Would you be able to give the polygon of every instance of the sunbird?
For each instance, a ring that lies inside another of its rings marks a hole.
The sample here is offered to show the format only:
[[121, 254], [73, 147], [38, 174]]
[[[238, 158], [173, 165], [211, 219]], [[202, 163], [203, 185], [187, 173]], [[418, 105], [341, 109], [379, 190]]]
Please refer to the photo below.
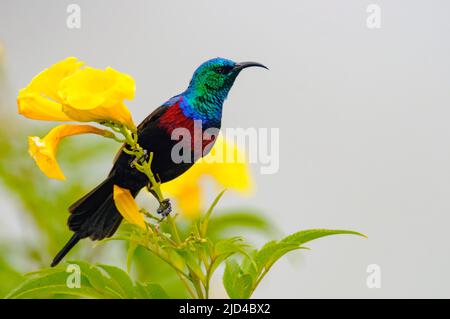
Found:
[[[203, 63], [196, 69], [186, 90], [180, 94], [174, 96], [156, 109], [137, 126], [138, 144], [149, 154], [153, 154], [150, 168], [160, 183], [165, 183], [183, 174], [200, 158], [208, 153], [215, 141], [214, 136], [208, 141], [201, 140], [201, 153], [195, 152], [195, 147], [191, 149], [190, 161], [181, 161], [172, 159], [172, 149], [179, 141], [172, 138], [172, 134], [176, 128], [183, 128], [189, 130], [191, 138], [198, 136], [195, 123], [201, 123], [201, 139], [204, 131], [220, 130], [223, 104], [237, 77], [243, 69], [250, 67], [261, 67], [267, 69], [265, 65], [255, 62], [244, 62], [238, 63], [228, 59], [220, 58], [214, 58]], [[75, 233], [52, 261], [51, 266], [56, 266], [73, 247], [82, 239], [88, 237], [92, 240], [100, 240], [112, 236], [120, 225], [122, 218], [115, 205], [113, 197], [113, 185], [129, 190], [132, 196], [136, 197], [140, 191], [150, 183], [148, 177], [133, 166], [134, 156], [128, 154], [121, 149], [107, 178], [91, 191], [69, 207], [70, 215], [67, 222], [69, 229]], [[164, 217], [171, 211], [170, 201], [161, 202], [157, 212]]]

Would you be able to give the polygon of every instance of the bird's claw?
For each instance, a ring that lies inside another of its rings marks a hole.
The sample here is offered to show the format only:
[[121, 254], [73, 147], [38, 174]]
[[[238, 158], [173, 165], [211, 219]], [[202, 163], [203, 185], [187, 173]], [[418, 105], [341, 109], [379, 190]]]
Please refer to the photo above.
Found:
[[149, 159], [149, 154], [147, 150], [145, 149], [143, 149], [143, 154], [144, 152], [143, 157], [144, 161], [148, 161]]
[[144, 161], [145, 162], [149, 160], [150, 158], [149, 154], [147, 150], [143, 149], [143, 156], [141, 158], [135, 157], [131, 163], [130, 162], [130, 167], [133, 168], [137, 167], [136, 166], [136, 164], [140, 164]]
[[160, 204], [159, 208], [157, 209], [157, 213], [162, 216], [161, 220], [159, 221], [162, 221], [169, 215], [172, 210], [172, 207], [169, 199], [164, 199]]

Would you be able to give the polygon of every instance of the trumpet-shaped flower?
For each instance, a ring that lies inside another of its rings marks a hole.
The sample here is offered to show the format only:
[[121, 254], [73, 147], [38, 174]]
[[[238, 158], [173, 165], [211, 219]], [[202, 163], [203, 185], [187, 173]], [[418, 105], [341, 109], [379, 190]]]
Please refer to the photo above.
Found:
[[113, 196], [116, 207], [120, 213], [128, 223], [136, 225], [142, 229], [146, 229], [145, 223], [143, 215], [140, 211], [138, 206], [134, 199], [129, 190], [120, 187], [114, 184]]
[[130, 112], [124, 104], [124, 100], [133, 100], [135, 91], [135, 84], [133, 78], [128, 75], [119, 72], [109, 67], [104, 70], [96, 69], [90, 67], [82, 68], [83, 64], [74, 57], [70, 57], [53, 65], [33, 78], [29, 85], [20, 91], [17, 99], [19, 113], [26, 117], [37, 120], [95, 122], [110, 121], [123, 124], [131, 128], [135, 127]]
[[68, 124], [64, 125], [61, 125], [54, 128], [42, 139], [37, 136], [31, 136], [28, 138], [29, 144], [29, 155], [33, 158], [40, 169], [47, 177], [55, 179], [64, 180], [65, 178], [56, 159], [56, 155], [59, 144], [62, 139], [69, 136], [91, 133], [108, 137], [112, 136], [111, 132], [88, 125], [73, 125]]
[[200, 161], [192, 166], [189, 170], [182, 175], [171, 181], [161, 185], [162, 190], [172, 196], [175, 200], [181, 212], [185, 217], [192, 218], [198, 217], [202, 208], [204, 208], [204, 197], [201, 184], [202, 177], [211, 177], [219, 188], [223, 188], [235, 190], [243, 194], [247, 194], [251, 192], [253, 188], [253, 183], [250, 172], [249, 166], [245, 160], [245, 154], [234, 144], [219, 136], [210, 153]]

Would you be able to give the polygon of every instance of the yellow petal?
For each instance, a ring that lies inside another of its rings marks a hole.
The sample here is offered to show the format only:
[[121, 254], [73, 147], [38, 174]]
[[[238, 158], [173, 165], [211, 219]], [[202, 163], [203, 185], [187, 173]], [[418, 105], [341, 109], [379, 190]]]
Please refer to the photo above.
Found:
[[19, 114], [32, 119], [42, 120], [63, 121], [70, 121], [71, 119], [63, 113], [60, 99], [57, 93], [59, 85], [62, 79], [76, 72], [83, 64], [74, 57], [70, 57], [53, 65], [49, 68], [43, 71], [33, 78], [31, 82], [24, 89], [20, 90], [17, 100]]
[[87, 67], [64, 79], [61, 83], [59, 89], [59, 96], [64, 99], [65, 103], [78, 110], [91, 110], [100, 106], [110, 108], [122, 103], [125, 99], [129, 100], [133, 99], [135, 91], [135, 84], [133, 79], [128, 75], [119, 72], [111, 68], [103, 70]]
[[182, 213], [184, 217], [191, 219], [195, 219], [200, 215], [201, 211], [201, 205], [203, 202], [203, 200], [200, 186], [197, 184], [191, 184], [185, 186], [180, 195], [176, 198], [177, 204]]
[[48, 178], [62, 180], [66, 179], [60, 168], [57, 162], [55, 157], [55, 153], [43, 140], [36, 136], [28, 136], [29, 148], [29, 155], [33, 158], [40, 169]]
[[130, 112], [124, 103], [124, 99], [129, 100], [134, 99], [135, 89], [135, 82], [131, 76], [117, 71], [109, 67], [104, 70], [88, 67], [81, 69], [82, 63], [75, 58], [70, 57], [53, 65], [36, 76], [27, 87], [19, 92], [18, 101], [19, 113], [29, 118], [41, 120], [68, 121], [76, 121], [87, 122], [94, 121], [99, 122], [107, 120], [123, 124], [134, 130], [135, 126]]
[[74, 57], [70, 57], [57, 63], [46, 69], [33, 78], [29, 85], [27, 86], [26, 90], [31, 93], [36, 93], [43, 96], [51, 99], [55, 101], [60, 101], [58, 94], [58, 89], [61, 81], [65, 78], [71, 75], [81, 68], [84, 62], [79, 61]]
[[63, 107], [64, 113], [72, 119], [76, 121], [87, 122], [94, 121], [92, 122], [110, 121], [123, 124], [132, 129], [134, 129], [135, 125], [130, 112], [128, 108], [122, 102], [114, 107], [110, 108], [102, 107], [98, 107], [93, 109], [85, 110], [79, 110], [72, 107], [73, 106], [66, 105]]
[[201, 165], [204, 174], [211, 175], [221, 188], [232, 189], [244, 193], [250, 193], [253, 189], [253, 182], [251, 176], [250, 168], [246, 160], [245, 152], [239, 149], [239, 147], [233, 142], [225, 140], [222, 136], [219, 136], [211, 151], [198, 165]]
[[38, 94], [29, 92], [25, 89], [22, 89], [19, 93], [17, 100], [18, 106], [18, 113], [28, 118], [33, 119], [39, 120], [60, 121], [72, 121], [62, 110], [62, 105], [54, 101], [48, 99]]
[[56, 159], [57, 150], [60, 142], [64, 137], [82, 134], [92, 133], [104, 136], [111, 136], [111, 132], [87, 125], [71, 125], [67, 124], [65, 125], [61, 125], [54, 128], [42, 139], [36, 136], [31, 136], [28, 138], [29, 144], [29, 155], [33, 158], [40, 169], [47, 177], [55, 179], [64, 180], [65, 178]]
[[146, 229], [144, 218], [142, 214], [140, 213], [139, 208], [129, 190], [128, 189], [124, 189], [114, 184], [113, 196], [116, 207], [125, 220], [130, 223], [138, 226], [143, 229]]
[[243, 163], [215, 163], [213, 164], [203, 164], [205, 165], [209, 165], [208, 172], [220, 186], [220, 189], [226, 188], [227, 189], [232, 189], [242, 193], [243, 194], [249, 194], [253, 189], [253, 182], [251, 178], [249, 168], [247, 164]]

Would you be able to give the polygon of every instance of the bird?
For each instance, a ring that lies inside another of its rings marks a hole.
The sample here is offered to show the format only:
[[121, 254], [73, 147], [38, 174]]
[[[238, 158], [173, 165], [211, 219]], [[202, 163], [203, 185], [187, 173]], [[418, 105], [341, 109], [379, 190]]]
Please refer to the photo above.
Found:
[[[194, 72], [186, 90], [179, 94], [174, 96], [157, 108], [138, 125], [136, 130], [138, 143], [148, 154], [153, 154], [150, 168], [160, 183], [165, 183], [183, 174], [200, 158], [208, 153], [215, 141], [215, 134], [210, 135], [210, 139], [201, 140], [201, 149], [193, 147], [188, 155], [190, 160], [184, 161], [174, 160], [172, 150], [178, 142], [172, 135], [176, 129], [185, 129], [193, 136], [198, 136], [195, 131], [198, 126], [194, 123], [200, 123], [201, 133], [218, 131], [221, 127], [222, 109], [230, 90], [241, 71], [250, 67], [268, 68], [259, 62], [236, 62], [223, 58], [213, 58], [202, 63]], [[124, 145], [117, 155], [112, 168], [106, 179], [92, 190], [69, 207], [68, 227], [74, 234], [53, 259], [51, 267], [57, 266], [67, 254], [80, 240], [88, 237], [92, 240], [100, 240], [110, 237], [115, 233], [123, 218], [116, 208], [113, 197], [114, 184], [129, 191], [134, 198], [141, 190], [149, 184], [148, 177], [133, 166], [134, 157], [123, 150]], [[157, 212], [164, 216], [171, 212], [170, 201], [161, 202]]]

